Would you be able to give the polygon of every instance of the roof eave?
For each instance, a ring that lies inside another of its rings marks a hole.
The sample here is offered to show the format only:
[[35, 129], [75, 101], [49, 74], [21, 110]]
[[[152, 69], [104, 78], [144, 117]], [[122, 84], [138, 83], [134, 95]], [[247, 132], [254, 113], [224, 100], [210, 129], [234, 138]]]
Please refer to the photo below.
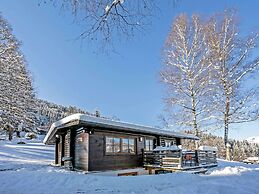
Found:
[[59, 130], [63, 128], [69, 127], [81, 124], [88, 125], [103, 127], [109, 128], [120, 129], [127, 131], [135, 132], [139, 133], [155, 135], [171, 137], [174, 137], [184, 139], [198, 140], [200, 139], [196, 136], [189, 134], [185, 134], [177, 132], [172, 132], [165, 130], [153, 128], [151, 127], [127, 123], [122, 123], [110, 120], [103, 120], [101, 121], [97, 120], [102, 118], [87, 118], [90, 116], [86, 116], [81, 114], [76, 114], [64, 118], [52, 124], [46, 136], [43, 141], [43, 143], [48, 144], [54, 143], [54, 136], [57, 132]]

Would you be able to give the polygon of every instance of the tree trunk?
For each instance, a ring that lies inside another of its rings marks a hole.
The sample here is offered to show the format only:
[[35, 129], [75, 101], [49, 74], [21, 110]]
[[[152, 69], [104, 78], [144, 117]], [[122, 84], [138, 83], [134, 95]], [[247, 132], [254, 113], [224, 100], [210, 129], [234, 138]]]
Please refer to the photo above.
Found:
[[[197, 123], [197, 118], [196, 105], [195, 107], [196, 102], [195, 97], [193, 93], [193, 91], [191, 95], [192, 97], [192, 106], [193, 122], [193, 126], [195, 133], [196, 136], [199, 137], [199, 131]], [[197, 150], [199, 146], [199, 142], [197, 141], [195, 141], [195, 146]]]
[[[197, 123], [197, 119], [196, 112], [195, 110], [193, 114], [194, 115], [193, 126], [194, 124], [195, 134], [198, 138], [199, 136], [199, 131]], [[195, 148], [198, 149], [199, 145], [199, 143], [196, 139], [195, 141]]]
[[16, 136], [19, 138], [21, 138], [20, 133], [20, 131], [16, 131]]
[[224, 118], [224, 141], [226, 153], [226, 159], [229, 160], [230, 160], [230, 154], [231, 156], [230, 150], [231, 150], [228, 146], [230, 145], [227, 145], [229, 140], [228, 140], [229, 124], [229, 119], [230, 103], [230, 99], [228, 95], [226, 97], [226, 104]]
[[10, 142], [12, 140], [13, 132], [12, 130], [8, 130], [8, 138]]
[[197, 123], [197, 114], [195, 104], [196, 103], [194, 95], [192, 93], [192, 107], [193, 121], [193, 126], [195, 133], [195, 135], [199, 137], [199, 131]]
[[230, 100], [228, 95], [226, 98], [225, 114], [224, 115], [224, 141], [225, 147], [228, 142], [228, 138], [229, 124], [229, 116], [230, 104]]
[[[228, 132], [229, 128], [228, 130], [228, 124], [227, 120], [225, 120], [224, 127], [224, 141], [225, 147], [228, 142]], [[225, 119], [226, 119], [226, 118], [225, 117]]]

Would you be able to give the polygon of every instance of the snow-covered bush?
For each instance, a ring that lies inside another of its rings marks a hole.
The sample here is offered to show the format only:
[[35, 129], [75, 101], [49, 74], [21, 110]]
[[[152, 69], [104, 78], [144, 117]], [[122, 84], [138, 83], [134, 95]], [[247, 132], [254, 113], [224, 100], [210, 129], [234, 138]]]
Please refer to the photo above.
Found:
[[34, 139], [38, 138], [37, 137], [37, 135], [36, 134], [32, 132], [29, 132], [25, 134], [25, 138], [29, 140]]
[[25, 142], [21, 141], [19, 142], [16, 143], [18, 144], [27, 144]]

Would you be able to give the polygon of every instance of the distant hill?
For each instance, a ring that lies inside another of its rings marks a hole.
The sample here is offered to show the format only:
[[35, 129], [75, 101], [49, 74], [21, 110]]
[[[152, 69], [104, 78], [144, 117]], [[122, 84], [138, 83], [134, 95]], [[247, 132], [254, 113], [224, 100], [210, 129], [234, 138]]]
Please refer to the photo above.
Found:
[[40, 99], [36, 99], [37, 108], [37, 112], [35, 115], [35, 119], [37, 124], [37, 128], [41, 130], [47, 130], [53, 122], [54, 122], [60, 119], [75, 113], [80, 113], [85, 114], [92, 115], [92, 114], [86, 111], [81, 109], [74, 106], [68, 106], [68, 107], [49, 102], [45, 100]]
[[[11, 124], [14, 128], [16, 131], [22, 124], [23, 130], [28, 131], [32, 131], [36, 133], [43, 133], [47, 131], [52, 123], [60, 119], [75, 113], [80, 113], [84, 114], [93, 115], [93, 114], [81, 109], [74, 106], [64, 106], [49, 102], [45, 100], [35, 98], [34, 101], [34, 107], [33, 111], [28, 112], [30, 111], [24, 113], [23, 117], [25, 118], [29, 118], [32, 124], [33, 125], [28, 125], [28, 123], [23, 121], [18, 117], [17, 117], [15, 113], [10, 117], [6, 117], [6, 111], [0, 109], [0, 133], [3, 132], [4, 125], [8, 123]], [[7, 118], [12, 118], [10, 119]]]

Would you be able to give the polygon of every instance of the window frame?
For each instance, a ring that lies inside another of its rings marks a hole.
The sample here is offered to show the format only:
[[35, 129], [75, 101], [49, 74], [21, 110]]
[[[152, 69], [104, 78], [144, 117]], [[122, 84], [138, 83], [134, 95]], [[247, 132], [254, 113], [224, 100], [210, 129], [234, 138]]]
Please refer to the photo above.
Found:
[[[121, 153], [134, 154], [136, 153], [136, 145], [135, 147], [136, 143], [135, 142], [135, 138], [127, 137], [129, 138], [122, 137], [121, 140], [121, 146], [122, 150], [121, 148]], [[125, 145], [123, 145], [123, 140], [126, 140], [127, 142], [127, 146], [126, 144], [127, 148], [126, 150], [129, 150], [125, 152], [123, 149], [124, 146], [125, 148]], [[130, 147], [133, 147], [133, 152], [130, 152]], [[130, 143], [131, 139], [133, 141], [133, 145], [131, 144]]]
[[[119, 153], [121, 150], [121, 145], [120, 140], [121, 142], [120, 138], [111, 136], [105, 136], [105, 152], [108, 153]], [[119, 139], [119, 152], [115, 152], [115, 139]], [[107, 144], [108, 140], [107, 142], [108, 137], [110, 139], [112, 139], [112, 143], [111, 144], [110, 143], [111, 147], [110, 149], [113, 151], [107, 151]]]
[[[144, 150], [147, 151], [153, 151], [154, 149], [154, 139], [152, 138], [145, 138], [144, 146]], [[147, 147], [147, 140], [148, 142], [148, 149], [146, 149]], [[152, 150], [151, 148], [152, 146]]]
[[[104, 143], [104, 147], [105, 155], [136, 155], [137, 153], [136, 147], [137, 143], [136, 142], [136, 138], [134, 137], [121, 136], [105, 135], [104, 138], [105, 142]], [[134, 146], [133, 152], [123, 152], [123, 139], [128, 140], [127, 143], [128, 151], [130, 146], [129, 141], [132, 140], [133, 140], [133, 148]], [[107, 138], [112, 138], [113, 140], [112, 148], [112, 152], [108, 151], [107, 150]], [[114, 139], [118, 139], [120, 140], [119, 147], [120, 147], [119, 152], [115, 152], [114, 148], [115, 144], [114, 143]]]
[[[165, 145], [165, 147], [169, 147], [174, 145], [178, 145], [176, 143], [176, 139], [164, 139]], [[169, 145], [167, 145], [168, 142]]]

